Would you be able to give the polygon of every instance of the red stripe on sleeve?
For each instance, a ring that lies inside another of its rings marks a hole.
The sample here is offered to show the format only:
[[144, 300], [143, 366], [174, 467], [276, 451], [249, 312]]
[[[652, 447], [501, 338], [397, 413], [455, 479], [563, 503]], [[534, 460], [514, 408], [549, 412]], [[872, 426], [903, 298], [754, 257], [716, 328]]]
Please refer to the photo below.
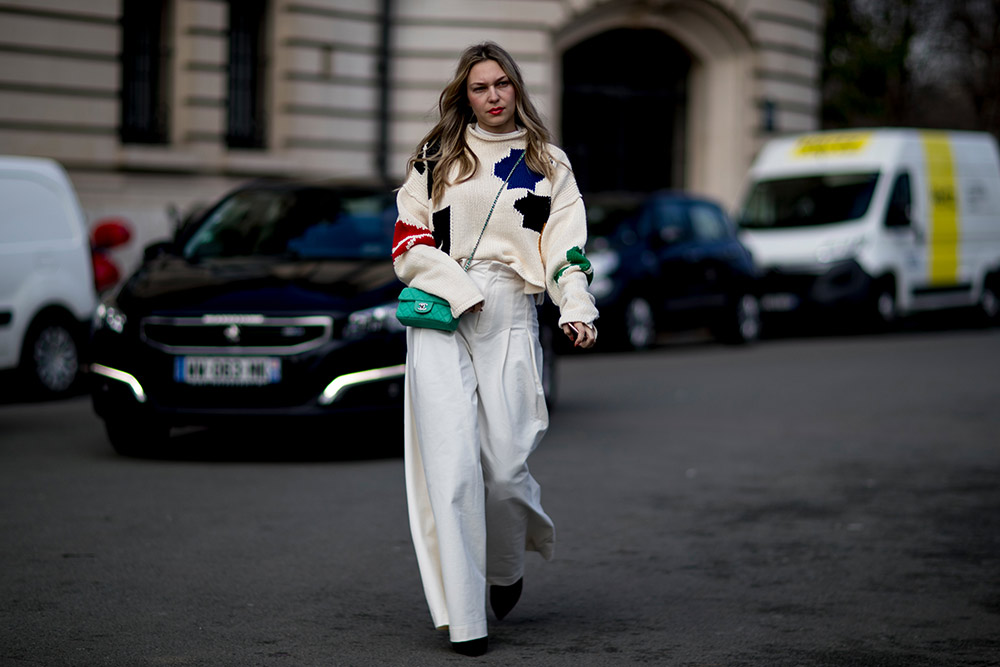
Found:
[[433, 236], [427, 229], [406, 223], [399, 219], [395, 225], [392, 254], [392, 259], [394, 263], [398, 257], [415, 245], [421, 244], [435, 247]]

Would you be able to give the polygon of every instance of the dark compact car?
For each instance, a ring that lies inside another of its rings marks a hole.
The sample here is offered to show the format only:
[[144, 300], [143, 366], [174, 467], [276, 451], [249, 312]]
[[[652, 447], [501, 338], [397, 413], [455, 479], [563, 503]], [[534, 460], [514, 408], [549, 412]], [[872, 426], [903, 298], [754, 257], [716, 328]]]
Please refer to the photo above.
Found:
[[639, 198], [630, 196], [594, 195], [586, 198], [592, 232], [587, 251], [595, 272], [592, 287], [601, 315], [598, 323], [602, 337], [637, 350], [652, 346], [660, 332], [707, 328], [719, 339], [731, 343], [745, 343], [758, 339], [761, 328], [756, 268], [750, 253], [737, 237], [737, 227], [716, 202], [682, 193], [665, 191]]
[[[147, 247], [144, 262], [112, 298], [106, 299], [98, 309], [92, 340], [92, 394], [95, 411], [104, 421], [112, 445], [119, 453], [134, 454], [163, 448], [174, 426], [239, 426], [290, 419], [299, 427], [323, 419], [345, 424], [354, 417], [372, 424], [401, 424], [405, 346], [404, 328], [395, 318], [396, 299], [402, 287], [391, 265], [391, 243], [396, 214], [394, 197], [389, 192], [302, 183], [251, 184], [233, 192], [179, 231], [174, 241]], [[547, 385], [554, 376], [554, 355], [548, 354]], [[340, 433], [337, 448], [358, 447]], [[543, 340], [551, 352], [552, 334], [547, 328]]]

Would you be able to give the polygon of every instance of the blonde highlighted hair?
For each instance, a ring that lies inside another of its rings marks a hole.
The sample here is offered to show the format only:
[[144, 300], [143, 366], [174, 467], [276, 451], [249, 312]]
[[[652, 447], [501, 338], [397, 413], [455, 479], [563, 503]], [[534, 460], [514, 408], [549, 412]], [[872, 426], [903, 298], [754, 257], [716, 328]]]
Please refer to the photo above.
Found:
[[526, 130], [527, 148], [525, 158], [526, 165], [535, 172], [551, 178], [553, 170], [547, 146], [550, 140], [550, 135], [528, 95], [523, 77], [517, 64], [508, 52], [492, 41], [469, 46], [461, 55], [453, 79], [443, 90], [438, 101], [439, 120], [421, 141], [408, 161], [407, 174], [419, 163], [433, 168], [438, 177], [434, 179], [430, 195], [432, 202], [439, 201], [446, 187], [453, 184], [447, 179], [457, 165], [456, 184], [466, 181], [474, 176], [479, 166], [478, 159], [468, 146], [466, 138], [466, 127], [476, 119], [468, 100], [467, 83], [471, 68], [481, 62], [493, 60], [503, 70], [515, 91], [515, 123]]

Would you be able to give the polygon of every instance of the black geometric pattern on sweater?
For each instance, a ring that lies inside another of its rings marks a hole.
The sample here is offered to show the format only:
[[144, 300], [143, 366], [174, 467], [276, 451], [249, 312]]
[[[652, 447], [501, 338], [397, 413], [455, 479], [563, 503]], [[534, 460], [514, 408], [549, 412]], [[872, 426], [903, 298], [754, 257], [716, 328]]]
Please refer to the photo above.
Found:
[[526, 228], [541, 234], [543, 228], [549, 217], [551, 205], [551, 198], [547, 196], [539, 196], [529, 192], [525, 197], [517, 200], [514, 204], [514, 208], [522, 214], [523, 218], [522, 227]]
[[433, 231], [432, 234], [434, 238], [436, 247], [445, 253], [450, 254], [451, 221], [450, 218], [450, 206], [432, 214]]
[[427, 162], [427, 179], [426, 177], [427, 185], [427, 195], [429, 202], [432, 198], [432, 194], [434, 182], [434, 176], [433, 174], [436, 162]]

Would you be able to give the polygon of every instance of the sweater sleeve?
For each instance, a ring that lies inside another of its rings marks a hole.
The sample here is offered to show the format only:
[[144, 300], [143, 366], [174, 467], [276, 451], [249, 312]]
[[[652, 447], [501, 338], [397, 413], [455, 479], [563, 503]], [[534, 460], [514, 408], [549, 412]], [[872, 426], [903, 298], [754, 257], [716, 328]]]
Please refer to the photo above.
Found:
[[449, 302], [453, 316], [459, 317], [470, 307], [483, 300], [482, 294], [460, 265], [446, 253], [437, 248], [434, 240], [426, 174], [427, 170], [414, 168], [397, 194], [397, 220], [394, 233], [392, 257], [395, 272], [401, 281], [408, 285], [441, 297]]
[[550, 214], [540, 240], [540, 250], [546, 274], [546, 287], [552, 299], [560, 308], [560, 325], [570, 322], [581, 322], [592, 325], [598, 316], [594, 298], [587, 289], [593, 276], [591, 264], [584, 253], [587, 236], [585, 205], [565, 156], [557, 149], [551, 149], [556, 159], [556, 174], [553, 186]]

